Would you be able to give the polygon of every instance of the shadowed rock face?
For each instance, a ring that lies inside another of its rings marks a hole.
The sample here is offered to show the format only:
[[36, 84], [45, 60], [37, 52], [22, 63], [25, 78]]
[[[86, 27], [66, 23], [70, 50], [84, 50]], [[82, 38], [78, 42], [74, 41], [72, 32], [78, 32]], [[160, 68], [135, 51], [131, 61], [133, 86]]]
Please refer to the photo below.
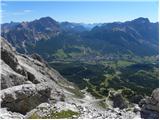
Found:
[[25, 71], [22, 66], [19, 65], [15, 50], [11, 46], [11, 45], [6, 42], [8, 41], [5, 41], [2, 37], [1, 40], [1, 64], [2, 68], [1, 77], [1, 89], [3, 89], [13, 86], [22, 84], [27, 80], [26, 77], [27, 76]]
[[19, 49], [23, 49], [23, 53], [27, 51], [24, 49], [23, 48], [25, 47], [26, 43], [31, 45], [35, 44], [38, 40], [45, 40], [55, 36], [60, 32], [60, 27], [58, 23], [56, 21], [49, 17], [44, 17], [46, 18], [40, 18], [39, 20], [35, 20], [31, 22], [26, 22], [18, 23], [13, 25], [13, 23], [9, 24], [4, 24], [2, 27], [2, 36], [8, 40], [9, 40], [10, 43], [14, 43], [12, 45], [17, 48]]
[[47, 102], [49, 97], [50, 97], [51, 90], [52, 89], [47, 86], [42, 85], [38, 84], [37, 85], [33, 84], [23, 84], [25, 85], [21, 85], [8, 88], [1, 91], [1, 105], [2, 107], [6, 107], [11, 111], [18, 112], [24, 114], [29, 111], [31, 110], [41, 103], [46, 102]]
[[121, 109], [129, 107], [128, 106], [128, 104], [121, 94], [116, 94], [116, 96], [115, 94], [113, 98], [113, 102], [115, 109], [117, 107]]
[[141, 114], [142, 118], [152, 119], [155, 118], [153, 119], [158, 119], [159, 117], [159, 89], [157, 89], [159, 88], [155, 89], [152, 93], [151, 97], [148, 97], [140, 101], [140, 106], [142, 107]]
[[16, 72], [25, 76], [26, 75], [24, 69], [19, 65], [18, 60], [15, 53], [15, 49], [13, 48], [11, 48], [13, 47], [6, 42], [8, 41], [5, 41], [2, 37], [1, 40], [2, 38], [1, 45], [1, 59]]
[[113, 102], [113, 106], [114, 108], [118, 108], [122, 109], [127, 108], [129, 104], [127, 100], [123, 97], [121, 92], [112, 92], [114, 91], [110, 92], [110, 96], [109, 97]]
[[[50, 96], [51, 90], [51, 88], [47, 86], [47, 83], [40, 83], [42, 81], [38, 81], [32, 71], [28, 70], [22, 66], [24, 65], [20, 64], [20, 59], [18, 58], [19, 56], [9, 44], [2, 38], [1, 39], [1, 63], [2, 67], [1, 80], [2, 81], [1, 84], [3, 90], [2, 90], [0, 95], [1, 97], [1, 103], [2, 107], [6, 107], [11, 111], [18, 112], [24, 114], [32, 109], [38, 105], [43, 102], [47, 102]], [[39, 83], [40, 84], [33, 84], [35, 83]], [[25, 57], [24, 60], [25, 58], [27, 62], [27, 60]], [[29, 81], [31, 82], [26, 82]]]

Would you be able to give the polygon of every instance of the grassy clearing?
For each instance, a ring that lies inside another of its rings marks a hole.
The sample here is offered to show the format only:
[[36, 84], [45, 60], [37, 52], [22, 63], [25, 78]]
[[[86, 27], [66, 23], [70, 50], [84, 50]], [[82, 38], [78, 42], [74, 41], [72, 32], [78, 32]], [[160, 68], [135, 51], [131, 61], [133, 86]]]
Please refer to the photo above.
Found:
[[50, 114], [46, 116], [40, 117], [37, 113], [33, 113], [28, 119], [63, 119], [66, 118], [64, 119], [68, 118], [66, 119], [71, 118], [77, 118], [79, 115], [79, 113], [71, 110], [65, 110], [67, 111], [63, 110], [59, 112], [55, 111], [51, 111], [51, 114]]
[[48, 118], [53, 119], [57, 119], [70, 118], [74, 118], [74, 116], [78, 116], [80, 114], [77, 112], [75, 112], [71, 110], [68, 110], [66, 111], [63, 110], [59, 112], [52, 112], [50, 117]]
[[102, 61], [101, 64], [107, 66], [105, 65], [109, 66], [108, 65], [114, 68], [119, 68], [129, 66], [135, 63], [136, 62], [133, 62], [125, 60], [120, 60], [116, 61]]
[[119, 60], [117, 64], [118, 64], [118, 67], [124, 67], [129, 66], [135, 63], [133, 62], [121, 60]]
[[67, 54], [62, 50], [64, 49], [61, 49], [57, 50], [57, 51], [54, 55], [59, 58], [67, 58], [68, 57]]

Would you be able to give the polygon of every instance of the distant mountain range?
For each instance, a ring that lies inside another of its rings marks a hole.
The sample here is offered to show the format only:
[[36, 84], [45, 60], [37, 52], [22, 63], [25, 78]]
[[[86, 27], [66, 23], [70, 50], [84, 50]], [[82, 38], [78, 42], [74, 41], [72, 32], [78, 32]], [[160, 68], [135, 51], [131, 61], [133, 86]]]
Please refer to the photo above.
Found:
[[131, 21], [122, 22], [118, 22], [98, 24], [87, 24], [64, 22], [58, 22], [53, 19], [49, 17], [45, 17], [29, 22], [14, 23], [14, 22], [2, 24], [1, 28], [2, 32], [1, 31], [1, 36], [7, 39], [19, 52], [28, 54], [36, 52], [41, 55], [46, 59], [63, 58], [70, 58], [86, 56], [91, 55], [91, 56], [98, 55], [100, 56], [114, 54], [118, 55], [122, 55], [126, 54], [128, 55], [147, 56], [158, 55], [158, 43], [159, 41], [158, 36], [159, 32], [158, 23], [154, 23], [150, 22], [147, 18], [138, 18]]

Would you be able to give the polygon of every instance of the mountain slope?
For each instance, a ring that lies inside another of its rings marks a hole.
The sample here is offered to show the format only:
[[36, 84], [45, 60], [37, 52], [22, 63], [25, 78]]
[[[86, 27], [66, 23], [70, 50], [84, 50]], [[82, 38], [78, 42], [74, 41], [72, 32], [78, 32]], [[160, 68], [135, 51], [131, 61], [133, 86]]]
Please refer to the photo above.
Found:
[[79, 24], [66, 22], [60, 23], [56, 21], [49, 17], [45, 17], [38, 20], [33, 21], [29, 22], [24, 22], [17, 24], [9, 23], [11, 24], [2, 24], [2, 36], [8, 40], [19, 52], [24, 53], [32, 53], [36, 52], [41, 55], [46, 59], [63, 58], [61, 59], [68, 58], [75, 58], [79, 57], [100, 55], [101, 56], [113, 54], [120, 55], [126, 54], [131, 55], [145, 56], [158, 55], [158, 23], [152, 23], [146, 18], [138, 18], [134, 20], [125, 22], [124, 23], [118, 22], [110, 23], [106, 23], [96, 26], [89, 30], [83, 24]]
[[[150, 23], [148, 19], [144, 18], [139, 18], [132, 21], [121, 23], [111, 23], [105, 24], [100, 27], [96, 27], [92, 29], [88, 36], [89, 40], [91, 40], [95, 42], [95, 44], [100, 44], [101, 48], [100, 46], [99, 49], [105, 52], [105, 51], [114, 52], [121, 52], [125, 53], [130, 52], [137, 55], [150, 55], [157, 54], [158, 52], [158, 23]], [[96, 46], [94, 43], [93, 44], [93, 46]], [[87, 42], [90, 43], [92, 42]], [[112, 48], [107, 48], [110, 47]]]
[[[8, 27], [9, 25], [10, 24], [6, 24], [2, 25], [2, 36], [8, 40], [13, 46], [17, 48], [18, 51], [23, 52], [21, 53], [27, 52], [25, 48], [25, 46], [30, 45], [35, 45], [37, 41], [42, 40], [47, 40], [52, 37], [56, 36], [60, 31], [60, 27], [58, 22], [49, 17], [45, 17], [38, 20], [35, 20], [30, 22], [26, 22], [18, 23], [12, 27]], [[12, 24], [14, 23], [11, 23], [12, 26], [13, 26]]]
[[1, 100], [2, 112], [6, 108], [10, 111], [20, 113], [24, 115], [17, 116], [22, 117], [37, 106], [45, 102], [54, 102], [54, 103], [58, 102], [63, 101], [67, 98], [69, 100], [71, 96], [80, 97], [84, 96], [82, 94], [76, 86], [69, 82], [64, 78], [55, 70], [51, 68], [44, 62], [42, 58], [35, 54], [31, 56], [28, 56], [17, 53], [11, 46], [11, 45], [7, 43], [7, 41], [2, 38], [1, 39], [1, 64], [2, 68], [1, 73], [1, 92], [0, 96], [1, 96], [0, 102]]

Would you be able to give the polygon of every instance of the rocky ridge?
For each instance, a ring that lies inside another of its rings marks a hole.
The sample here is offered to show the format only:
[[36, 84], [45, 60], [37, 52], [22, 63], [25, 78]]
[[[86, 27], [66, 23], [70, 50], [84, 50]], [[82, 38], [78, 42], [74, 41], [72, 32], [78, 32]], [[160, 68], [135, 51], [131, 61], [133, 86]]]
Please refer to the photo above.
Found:
[[[6, 23], [1, 25], [1, 35], [6, 39], [15, 47], [18, 52], [30, 54], [35, 52], [39, 54], [48, 61], [60, 57], [61, 59], [65, 56], [57, 56], [56, 54], [52, 55], [54, 53], [59, 53], [60, 50], [63, 51], [68, 58], [77, 57], [77, 55], [84, 58], [86, 54], [87, 55], [94, 56], [92, 55], [97, 54], [101, 56], [113, 54], [123, 54], [143, 56], [147, 56], [158, 55], [158, 30], [159, 32], [158, 25], [160, 23], [154, 23], [150, 22], [148, 18], [139, 18], [129, 21], [123, 22], [103, 23], [100, 25], [96, 25], [90, 29], [86, 28], [85, 25], [67, 22], [59, 22], [55, 20], [50, 17], [43, 17], [32, 21], [16, 23], [12, 22], [10, 23]], [[71, 54], [75, 52], [76, 56]], [[85, 49], [85, 53], [83, 52]]]
[[44, 102], [55, 101], [53, 102], [59, 101], [65, 99], [65, 97], [75, 94], [70, 91], [74, 91], [74, 89], [76, 89], [73, 84], [64, 79], [57, 71], [51, 68], [37, 55], [28, 56], [22, 55], [16, 52], [15, 50], [5, 39], [1, 38], [1, 67], [2, 65], [1, 74], [1, 89], [2, 89], [0, 94], [1, 98], [0, 100], [2, 107], [2, 108], [6, 108], [8, 109], [0, 109], [3, 111], [9, 110], [8, 111], [12, 112], [16, 112], [20, 113], [24, 115], [31, 110], [40, 104]]

